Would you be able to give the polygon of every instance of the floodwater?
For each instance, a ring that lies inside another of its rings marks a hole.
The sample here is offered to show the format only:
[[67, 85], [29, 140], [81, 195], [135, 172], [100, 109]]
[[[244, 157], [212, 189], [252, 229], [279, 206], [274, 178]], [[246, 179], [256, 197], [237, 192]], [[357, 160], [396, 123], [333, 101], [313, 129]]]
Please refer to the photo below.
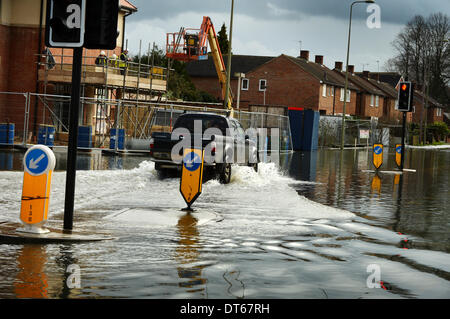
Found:
[[[261, 163], [257, 173], [247, 167], [234, 167], [231, 183], [225, 186], [212, 179], [203, 184], [203, 192], [193, 206], [196, 212], [189, 214], [180, 210], [186, 206], [180, 194], [178, 178], [159, 179], [148, 157], [126, 156], [120, 157], [80, 154], [76, 185], [74, 230], [86, 232], [99, 232], [113, 236], [115, 240], [78, 244], [19, 245], [0, 244], [0, 298], [326, 298], [450, 298], [450, 214], [449, 210], [450, 186], [450, 150], [408, 150], [405, 167], [417, 171], [394, 175], [394, 152], [385, 150], [385, 161], [377, 178], [372, 171], [371, 152], [365, 149], [348, 149], [284, 154], [272, 163]], [[0, 151], [0, 221], [18, 221], [23, 173], [21, 152]], [[48, 227], [62, 228], [65, 181], [64, 154], [57, 154], [57, 169], [53, 176]], [[74, 267], [78, 270], [79, 286], [70, 285]]]

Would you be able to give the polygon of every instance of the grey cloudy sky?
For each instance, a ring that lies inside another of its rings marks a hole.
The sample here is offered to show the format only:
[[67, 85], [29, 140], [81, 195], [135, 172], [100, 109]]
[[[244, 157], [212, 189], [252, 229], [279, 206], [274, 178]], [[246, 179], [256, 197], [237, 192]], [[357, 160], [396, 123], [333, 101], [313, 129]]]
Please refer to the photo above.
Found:
[[[350, 4], [353, 0], [234, 0], [233, 54], [277, 56], [283, 54], [298, 56], [300, 48], [310, 51], [310, 59], [314, 59], [314, 55], [323, 55], [325, 65], [333, 67], [335, 61], [345, 61], [346, 55]], [[384, 62], [395, 54], [390, 43], [409, 20], [415, 15], [427, 16], [432, 13], [441, 12], [450, 16], [450, 0], [378, 0], [381, 19], [381, 28], [368, 28], [366, 22], [372, 12], [366, 12], [368, 4], [360, 3], [354, 5], [352, 25], [350, 64], [354, 64], [356, 71], [366, 70], [377, 71], [378, 65], [382, 71]], [[228, 27], [230, 20], [231, 0], [164, 0], [130, 0], [138, 8], [138, 12], [128, 17], [126, 35], [129, 50], [134, 54], [138, 53], [140, 40], [142, 40], [142, 52], [147, 51], [149, 44], [155, 42], [160, 48], [165, 46], [166, 33], [178, 31], [181, 26], [188, 28], [199, 28], [204, 16], [210, 16], [215, 26], [217, 33], [223, 23]]]

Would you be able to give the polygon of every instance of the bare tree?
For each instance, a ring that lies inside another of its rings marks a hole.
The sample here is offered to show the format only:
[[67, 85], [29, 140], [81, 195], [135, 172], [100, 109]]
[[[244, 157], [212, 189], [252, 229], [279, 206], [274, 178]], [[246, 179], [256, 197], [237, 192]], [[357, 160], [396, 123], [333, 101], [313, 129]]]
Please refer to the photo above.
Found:
[[439, 13], [435, 13], [426, 18], [422, 16], [418, 15], [412, 18], [392, 43], [393, 47], [397, 51], [397, 55], [388, 61], [385, 65], [388, 69], [397, 71], [410, 80], [422, 86], [428, 86], [429, 94], [445, 104], [447, 104], [449, 99], [446, 88], [448, 86], [450, 78], [450, 47], [448, 44], [448, 40], [450, 29], [450, 24], [449, 17], [445, 14]]

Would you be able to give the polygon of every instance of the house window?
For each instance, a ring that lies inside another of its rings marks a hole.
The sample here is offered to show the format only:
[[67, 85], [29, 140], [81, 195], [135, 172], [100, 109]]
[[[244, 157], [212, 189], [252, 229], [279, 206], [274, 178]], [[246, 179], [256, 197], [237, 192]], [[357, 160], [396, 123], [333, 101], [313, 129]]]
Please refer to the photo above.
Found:
[[377, 94], [375, 97], [375, 106], [378, 107], [379, 107], [379, 97]]
[[375, 95], [371, 94], [370, 102], [370, 106], [374, 106], [374, 96]]
[[248, 90], [249, 86], [249, 79], [245, 78], [242, 79], [241, 89], [244, 90]]
[[350, 98], [351, 94], [350, 90], [347, 90], [347, 100], [346, 101], [347, 103], [350, 102]]
[[340, 93], [340, 101], [344, 101], [344, 88], [341, 88]]
[[327, 87], [326, 84], [323, 84], [322, 87], [322, 96], [325, 97], [327, 96], [326, 89], [327, 91]]
[[264, 79], [260, 79], [259, 82], [259, 91], [266, 91], [267, 85], [267, 81]]
[[330, 86], [330, 96], [334, 96], [334, 92], [335, 88], [333, 85], [331, 88]]
[[395, 110], [398, 110], [398, 101], [396, 98], [395, 103], [395, 107], [394, 105]]
[[436, 110], [436, 114], [437, 116], [441, 116], [442, 114], [442, 109], [441, 108], [437, 108]]

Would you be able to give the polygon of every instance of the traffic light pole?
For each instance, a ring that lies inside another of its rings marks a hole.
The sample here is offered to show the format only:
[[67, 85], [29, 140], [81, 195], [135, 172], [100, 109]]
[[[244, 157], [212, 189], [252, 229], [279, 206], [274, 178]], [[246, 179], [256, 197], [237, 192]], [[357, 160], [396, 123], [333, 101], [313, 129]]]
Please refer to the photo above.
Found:
[[405, 142], [406, 124], [406, 118], [407, 112], [402, 112], [403, 114], [402, 132], [401, 147], [401, 162], [400, 169], [402, 172], [404, 167], [405, 149]]
[[63, 230], [72, 230], [73, 226], [74, 197], [75, 191], [76, 168], [77, 154], [78, 130], [79, 110], [81, 87], [82, 54], [84, 48], [73, 48], [72, 85], [69, 122], [69, 138], [67, 158], [66, 189], [65, 194], [64, 223]]

